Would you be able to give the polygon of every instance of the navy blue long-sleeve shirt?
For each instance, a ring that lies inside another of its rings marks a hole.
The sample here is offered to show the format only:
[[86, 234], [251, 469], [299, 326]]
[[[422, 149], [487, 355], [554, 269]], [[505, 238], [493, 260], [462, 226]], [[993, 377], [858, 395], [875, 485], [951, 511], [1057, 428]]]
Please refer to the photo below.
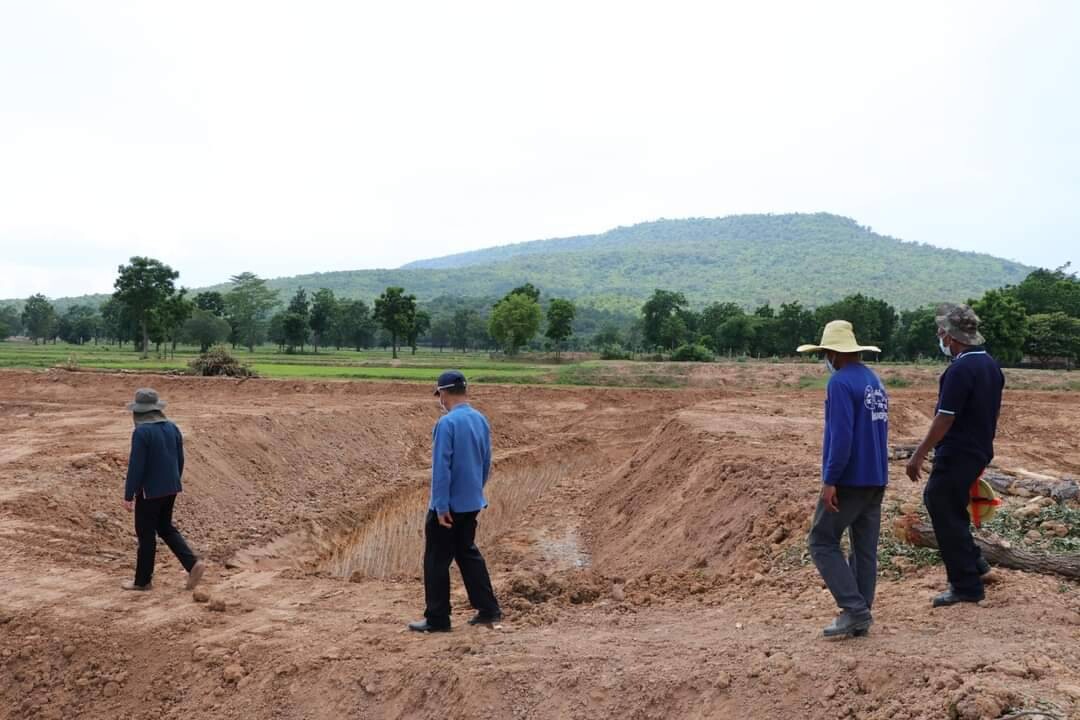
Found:
[[878, 376], [862, 363], [853, 363], [844, 366], [830, 378], [827, 388], [823, 453], [823, 482], [827, 485], [874, 487], [888, 485], [888, 396]]
[[439, 513], [480, 511], [487, 505], [483, 490], [490, 474], [491, 458], [490, 429], [485, 416], [465, 403], [456, 406], [436, 423], [433, 433], [433, 454], [430, 509]]
[[182, 491], [181, 479], [184, 467], [183, 437], [178, 427], [170, 421], [137, 424], [133, 433], [124, 496], [126, 501], [132, 501], [137, 495], [146, 498], [154, 498], [177, 494]]

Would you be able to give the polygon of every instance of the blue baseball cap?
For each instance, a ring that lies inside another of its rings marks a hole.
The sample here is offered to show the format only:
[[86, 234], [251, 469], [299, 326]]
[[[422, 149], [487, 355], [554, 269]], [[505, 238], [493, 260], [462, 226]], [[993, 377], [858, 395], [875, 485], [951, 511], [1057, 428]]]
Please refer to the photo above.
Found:
[[454, 370], [449, 370], [442, 373], [438, 378], [436, 388], [434, 394], [438, 395], [440, 391], [449, 389], [464, 390], [467, 388], [467, 382], [465, 377], [460, 371]]

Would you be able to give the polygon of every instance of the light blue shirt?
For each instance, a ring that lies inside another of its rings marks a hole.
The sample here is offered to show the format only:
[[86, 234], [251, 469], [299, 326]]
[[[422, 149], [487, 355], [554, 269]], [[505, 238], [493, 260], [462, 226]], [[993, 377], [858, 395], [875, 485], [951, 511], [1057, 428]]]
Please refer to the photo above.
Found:
[[487, 506], [483, 490], [490, 474], [491, 458], [490, 427], [486, 418], [465, 402], [456, 406], [436, 423], [433, 433], [433, 452], [430, 509], [439, 513], [452, 512], [476, 512]]

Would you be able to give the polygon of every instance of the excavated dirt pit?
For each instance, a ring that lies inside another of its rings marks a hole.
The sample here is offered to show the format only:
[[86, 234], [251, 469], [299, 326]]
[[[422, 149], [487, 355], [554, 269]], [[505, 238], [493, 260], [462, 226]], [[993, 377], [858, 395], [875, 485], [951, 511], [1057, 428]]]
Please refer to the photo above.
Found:
[[[931, 611], [928, 599], [945, 584], [941, 566], [913, 567], [881, 579], [872, 634], [856, 641], [827, 643], [819, 635], [835, 609], [802, 552], [818, 485], [822, 392], [776, 388], [776, 368], [747, 365], [735, 381], [684, 391], [479, 387], [473, 402], [491, 418], [496, 461], [478, 537], [507, 617], [497, 629], [468, 627], [468, 603], [458, 577], [454, 581], [455, 632], [421, 637], [403, 627], [422, 613], [420, 570], [431, 426], [439, 413], [425, 387], [405, 384], [205, 380], [55, 372], [0, 372], [0, 718], [821, 718], [998, 718], [1017, 708], [1042, 708], [1055, 717], [1080, 717], [1080, 588], [1057, 578], [1000, 570], [984, 604]], [[135, 386], [150, 383], [160, 390], [186, 436], [187, 470], [175, 521], [211, 565], [205, 584], [209, 602], [195, 602], [174, 559], [161, 547], [153, 592], [127, 595], [117, 588], [131, 573], [135, 546], [130, 517], [119, 504], [131, 425], [122, 408]], [[1076, 394], [1017, 390], [1007, 395], [997, 464], [1058, 475], [1080, 473], [1080, 438], [1066, 431], [1080, 421]], [[934, 390], [928, 385], [892, 392], [893, 442], [914, 442], [929, 420]], [[885, 505], [917, 504], [921, 488], [905, 479], [897, 461]]]

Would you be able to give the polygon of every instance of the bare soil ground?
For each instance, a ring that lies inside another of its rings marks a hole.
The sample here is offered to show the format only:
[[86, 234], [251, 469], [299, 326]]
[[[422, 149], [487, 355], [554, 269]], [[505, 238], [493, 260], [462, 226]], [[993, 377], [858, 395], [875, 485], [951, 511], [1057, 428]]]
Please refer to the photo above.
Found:
[[[802, 551], [819, 481], [822, 391], [779, 387], [782, 371], [760, 366], [729, 377], [703, 378], [685, 391], [480, 386], [474, 403], [491, 418], [497, 459], [480, 538], [508, 617], [497, 628], [472, 628], [464, 592], [455, 578], [455, 631], [423, 637], [404, 630], [423, 611], [419, 566], [431, 426], [439, 412], [426, 387], [407, 384], [221, 380], [48, 372], [0, 372], [0, 718], [840, 718], [885, 719], [998, 718], [1011, 709], [1046, 703], [1062, 717], [1080, 717], [1080, 590], [1075, 583], [1000, 569], [983, 605], [930, 610], [929, 600], [946, 582], [940, 565], [881, 579], [871, 636], [833, 644], [819, 638], [835, 608]], [[152, 593], [122, 593], [117, 586], [131, 576], [135, 546], [130, 517], [119, 504], [132, 422], [123, 409], [135, 386], [150, 383], [170, 402], [168, 413], [185, 430], [188, 466], [175, 520], [192, 544], [212, 562], [205, 584], [212, 602], [195, 603], [177, 563], [162, 545]], [[1022, 390], [1007, 393], [997, 464], [1055, 474], [1080, 474], [1080, 404], [1075, 393]], [[933, 404], [933, 386], [923, 383], [891, 392], [893, 442], [915, 441], [925, 429]], [[919, 493], [896, 463], [886, 505], [919, 502]]]

